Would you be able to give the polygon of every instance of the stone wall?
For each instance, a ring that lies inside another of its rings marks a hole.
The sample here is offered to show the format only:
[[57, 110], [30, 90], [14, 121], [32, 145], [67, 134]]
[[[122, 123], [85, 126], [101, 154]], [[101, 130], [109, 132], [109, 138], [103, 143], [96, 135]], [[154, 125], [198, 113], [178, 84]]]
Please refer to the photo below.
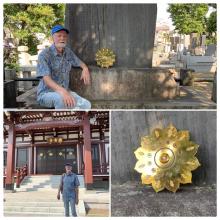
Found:
[[116, 61], [115, 66], [124, 67], [130, 67], [134, 68], [139, 67], [152, 67], [152, 58], [154, 43], [155, 28], [156, 24], [157, 8], [157, 4], [66, 4], [65, 21], [65, 26], [70, 30], [69, 39], [69, 45], [82, 60], [89, 65], [95, 65], [95, 54], [99, 48], [107, 47], [113, 50], [116, 55]]
[[186, 112], [182, 111], [174, 112], [148, 112], [140, 111], [122, 112], [112, 112], [111, 126], [112, 130], [111, 137], [111, 169], [112, 183], [122, 183], [131, 180], [140, 180], [140, 174], [134, 171], [134, 168], [136, 161], [134, 154], [135, 149], [140, 146], [140, 136], [147, 135], [155, 128], [161, 128], [166, 126], [170, 123], [172, 123], [176, 126], [178, 130], [190, 130], [191, 140], [192, 140], [200, 145], [197, 155], [201, 165], [197, 170], [193, 171], [193, 183], [196, 185], [211, 184], [216, 183], [216, 112], [212, 111], [206, 112], [208, 111], [192, 111]]

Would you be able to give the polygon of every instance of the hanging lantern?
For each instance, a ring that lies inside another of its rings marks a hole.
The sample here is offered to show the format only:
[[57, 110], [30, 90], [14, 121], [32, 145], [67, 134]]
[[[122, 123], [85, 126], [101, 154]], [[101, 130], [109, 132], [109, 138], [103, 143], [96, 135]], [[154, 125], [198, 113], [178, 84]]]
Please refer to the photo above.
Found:
[[138, 161], [135, 166], [135, 170], [141, 174], [142, 184], [152, 185], [153, 189], [157, 192], [164, 190], [165, 188], [170, 191], [176, 192], [180, 185], [181, 184], [186, 184], [192, 182], [192, 175], [191, 171], [197, 169], [200, 165], [199, 161], [195, 156], [197, 152], [199, 145], [191, 141], [189, 131], [185, 130], [178, 131], [171, 123], [167, 128], [161, 129], [155, 129], [151, 135], [142, 137], [141, 140], [141, 145], [134, 153]]
[[50, 145], [53, 141], [53, 139], [52, 138], [48, 138], [47, 141]]
[[58, 138], [58, 143], [62, 143], [63, 141], [63, 139], [62, 138]]

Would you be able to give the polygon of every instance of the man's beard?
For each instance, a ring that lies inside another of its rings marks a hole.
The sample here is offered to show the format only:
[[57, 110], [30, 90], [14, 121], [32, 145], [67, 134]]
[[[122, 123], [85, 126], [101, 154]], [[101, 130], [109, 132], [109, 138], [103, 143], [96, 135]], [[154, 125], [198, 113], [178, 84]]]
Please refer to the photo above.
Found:
[[66, 44], [62, 42], [63, 43], [58, 43], [54, 44], [57, 46], [55, 47], [61, 48], [65, 48]]

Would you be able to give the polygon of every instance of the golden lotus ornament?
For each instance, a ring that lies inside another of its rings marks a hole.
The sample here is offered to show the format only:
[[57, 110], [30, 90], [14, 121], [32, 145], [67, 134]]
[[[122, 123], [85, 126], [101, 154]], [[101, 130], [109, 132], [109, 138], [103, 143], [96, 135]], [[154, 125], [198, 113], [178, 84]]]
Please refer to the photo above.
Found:
[[115, 55], [111, 49], [105, 48], [101, 48], [103, 49], [98, 50], [96, 54], [96, 59], [95, 57], [98, 66], [101, 66], [103, 68], [107, 68], [111, 66], [113, 66], [113, 65], [115, 61]]
[[192, 183], [192, 175], [191, 171], [197, 169], [200, 165], [199, 161], [195, 156], [197, 152], [199, 145], [191, 141], [189, 131], [183, 130], [178, 131], [171, 123], [169, 126], [163, 129], [157, 129], [153, 130], [152, 135], [141, 137], [141, 145], [134, 153], [138, 161], [135, 166], [135, 170], [141, 174], [142, 184], [152, 185], [153, 189], [157, 192], [164, 190], [165, 188], [170, 191], [176, 192], [180, 185], [183, 184]]

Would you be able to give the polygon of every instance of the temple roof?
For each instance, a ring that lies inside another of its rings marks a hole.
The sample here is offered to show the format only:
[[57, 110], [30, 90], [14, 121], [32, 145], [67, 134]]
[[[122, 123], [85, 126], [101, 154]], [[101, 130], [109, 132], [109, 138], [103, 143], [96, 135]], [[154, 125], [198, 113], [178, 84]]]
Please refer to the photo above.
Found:
[[87, 111], [89, 112], [83, 111], [4, 111], [4, 132], [8, 133], [7, 132], [10, 124], [14, 124], [18, 130], [22, 133], [22, 129], [26, 131], [32, 132], [53, 131], [54, 129], [59, 130], [79, 130], [80, 125], [82, 125], [85, 116], [88, 115], [90, 123], [91, 128], [109, 128], [109, 111]]

